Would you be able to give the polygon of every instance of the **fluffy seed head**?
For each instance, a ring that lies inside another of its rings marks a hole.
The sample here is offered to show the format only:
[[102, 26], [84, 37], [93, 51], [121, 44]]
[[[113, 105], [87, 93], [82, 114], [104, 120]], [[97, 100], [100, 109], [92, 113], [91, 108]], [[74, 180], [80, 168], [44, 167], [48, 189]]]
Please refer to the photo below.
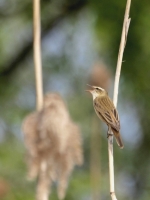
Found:
[[45, 95], [44, 100], [44, 104], [43, 108], [40, 112], [36, 112], [28, 115], [24, 121], [23, 126], [23, 130], [25, 137], [25, 143], [27, 148], [28, 156], [29, 176], [34, 178], [38, 175], [37, 198], [39, 200], [43, 199], [42, 195], [44, 194], [48, 197], [52, 181], [58, 181], [58, 193], [59, 199], [64, 199], [66, 191], [69, 177], [75, 165], [81, 165], [83, 161], [82, 148], [82, 144], [80, 132], [79, 128], [71, 119], [66, 106], [62, 98], [59, 94], [54, 93], [50, 93]]

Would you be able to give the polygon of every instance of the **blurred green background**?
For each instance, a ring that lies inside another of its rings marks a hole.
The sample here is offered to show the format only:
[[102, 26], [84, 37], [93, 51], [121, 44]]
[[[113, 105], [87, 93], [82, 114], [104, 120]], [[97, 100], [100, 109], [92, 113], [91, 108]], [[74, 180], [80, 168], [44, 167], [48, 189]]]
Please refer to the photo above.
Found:
[[[80, 125], [82, 133], [85, 161], [83, 167], [75, 169], [70, 179], [69, 187], [67, 192], [66, 199], [71, 200], [79, 199], [84, 200], [110, 199], [109, 192], [108, 159], [106, 131], [106, 126], [101, 124], [94, 112], [92, 104], [92, 98], [85, 93], [86, 85], [90, 80], [90, 75], [94, 66], [103, 62], [109, 72], [110, 86], [108, 90], [112, 98], [113, 84], [121, 34], [126, 1], [115, 0], [76, 0], [72, 1], [66, 0], [41, 0], [42, 48], [43, 79], [44, 89], [45, 92], [59, 92], [65, 100], [72, 118], [76, 122]], [[23, 135], [21, 131], [21, 124], [23, 119], [27, 114], [35, 109], [35, 89], [33, 59], [32, 36], [32, 1], [28, 0], [20, 2], [19, 0], [0, 0], [0, 116], [0, 199], [5, 200], [33, 200], [35, 195], [35, 190], [36, 184], [26, 181], [25, 147], [23, 141]], [[137, 0], [132, 2], [130, 15], [131, 19], [126, 48], [124, 54], [119, 91], [118, 106], [121, 122], [121, 130], [125, 148], [121, 151], [114, 140], [115, 170], [115, 174], [116, 192], [118, 199], [139, 200], [149, 200], [150, 192], [150, 159], [149, 155], [150, 147], [150, 37], [150, 5], [148, 0]], [[54, 200], [57, 199], [55, 184], [50, 199]]]

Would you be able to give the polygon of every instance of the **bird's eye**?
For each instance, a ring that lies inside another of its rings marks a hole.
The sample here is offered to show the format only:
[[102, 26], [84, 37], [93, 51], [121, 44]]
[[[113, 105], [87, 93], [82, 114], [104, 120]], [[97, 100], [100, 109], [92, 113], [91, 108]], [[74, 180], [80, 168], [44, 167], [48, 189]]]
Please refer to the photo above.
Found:
[[99, 88], [96, 88], [97, 91], [99, 91]]

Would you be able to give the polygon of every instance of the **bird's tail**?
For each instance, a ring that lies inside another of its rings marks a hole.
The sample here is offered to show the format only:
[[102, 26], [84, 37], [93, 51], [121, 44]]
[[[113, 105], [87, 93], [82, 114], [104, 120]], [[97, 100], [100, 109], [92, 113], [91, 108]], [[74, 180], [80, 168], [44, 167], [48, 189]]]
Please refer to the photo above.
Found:
[[112, 131], [115, 137], [117, 143], [120, 148], [123, 149], [124, 147], [121, 137], [121, 136], [120, 132], [119, 132], [112, 128]]

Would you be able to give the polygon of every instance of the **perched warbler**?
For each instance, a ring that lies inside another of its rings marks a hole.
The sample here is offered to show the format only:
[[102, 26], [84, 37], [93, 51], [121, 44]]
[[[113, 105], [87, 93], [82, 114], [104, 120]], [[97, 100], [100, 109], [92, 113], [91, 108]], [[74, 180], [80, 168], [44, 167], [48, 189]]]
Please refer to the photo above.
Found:
[[119, 116], [117, 111], [112, 101], [109, 97], [108, 94], [103, 88], [95, 86], [92, 86], [88, 85], [93, 88], [90, 90], [85, 90], [91, 93], [93, 97], [93, 105], [96, 113], [99, 118], [107, 124], [108, 128], [108, 138], [112, 131], [114, 135], [117, 143], [120, 148], [122, 149], [124, 146], [121, 138], [120, 131], [120, 125]]

